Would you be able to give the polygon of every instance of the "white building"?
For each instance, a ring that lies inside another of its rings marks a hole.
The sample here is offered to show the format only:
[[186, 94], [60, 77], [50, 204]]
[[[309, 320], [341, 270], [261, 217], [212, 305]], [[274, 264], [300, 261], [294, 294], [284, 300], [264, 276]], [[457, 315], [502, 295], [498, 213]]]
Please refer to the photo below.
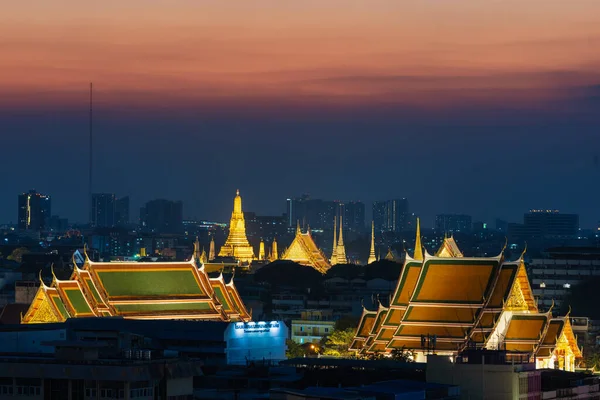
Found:
[[281, 321], [261, 322], [245, 322], [231, 323], [225, 331], [226, 351], [227, 365], [246, 365], [250, 362], [257, 361], [267, 361], [276, 363], [286, 359], [286, 340], [288, 337], [288, 327]]
[[333, 332], [335, 325], [332, 310], [305, 310], [301, 312], [301, 319], [292, 320], [291, 329], [291, 339], [299, 344], [312, 343], [318, 344], [323, 338]]
[[600, 276], [600, 260], [586, 259], [570, 259], [546, 258], [544, 259], [533, 259], [528, 267], [528, 271], [534, 296], [538, 301], [538, 306], [542, 309], [549, 309], [554, 301], [555, 308], [560, 309], [563, 301], [570, 291], [573, 286], [586, 279], [595, 276]]

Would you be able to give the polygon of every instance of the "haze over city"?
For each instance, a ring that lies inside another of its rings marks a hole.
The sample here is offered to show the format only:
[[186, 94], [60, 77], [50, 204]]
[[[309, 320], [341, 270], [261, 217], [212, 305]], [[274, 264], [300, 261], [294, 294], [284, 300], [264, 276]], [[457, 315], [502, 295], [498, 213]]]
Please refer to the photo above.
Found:
[[94, 81], [94, 191], [130, 195], [134, 208], [152, 198], [183, 200], [185, 216], [227, 221], [235, 189], [241, 189], [246, 209], [266, 214], [284, 213], [286, 198], [308, 193], [317, 198], [365, 201], [405, 197], [428, 226], [437, 212], [469, 213], [476, 219], [492, 221], [497, 217], [517, 222], [530, 208], [550, 208], [580, 214], [582, 228], [595, 227], [600, 217], [597, 211], [600, 141], [600, 3], [596, 1], [492, 2], [453, 1], [283, 2], [264, 0], [250, 3], [221, 1], [140, 2], [89, 4], [72, 1], [13, 3], [4, 6], [0, 21], [0, 129], [3, 141], [3, 188], [0, 200], [0, 222], [16, 221], [16, 194], [34, 188], [53, 197], [53, 211], [76, 221], [86, 221], [88, 210], [88, 87]]

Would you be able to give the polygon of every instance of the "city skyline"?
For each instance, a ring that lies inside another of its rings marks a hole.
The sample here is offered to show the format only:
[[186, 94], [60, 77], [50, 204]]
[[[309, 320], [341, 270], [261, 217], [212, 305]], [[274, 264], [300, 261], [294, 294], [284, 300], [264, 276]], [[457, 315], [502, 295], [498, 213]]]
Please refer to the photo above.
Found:
[[49, 4], [39, 1], [9, 4], [0, 20], [0, 44], [5, 52], [0, 63], [0, 130], [3, 134], [3, 194], [0, 198], [0, 222], [15, 222], [15, 194], [34, 188], [53, 197], [54, 213], [85, 222], [90, 214], [87, 187], [89, 82], [94, 82], [94, 191], [130, 195], [133, 211], [150, 199], [183, 200], [185, 215], [228, 220], [230, 196], [239, 187], [249, 210], [265, 215], [284, 211], [285, 199], [307, 192], [324, 199], [353, 199], [365, 201], [368, 216], [373, 201], [407, 197], [426, 226], [432, 226], [435, 213], [467, 213], [475, 220], [494, 221], [497, 217], [516, 222], [530, 208], [551, 208], [580, 214], [582, 226], [592, 228], [600, 218], [597, 205], [600, 173], [600, 53], [600, 2], [547, 0], [543, 5], [513, 0], [484, 4], [463, 0], [446, 3], [436, 1], [308, 2], [294, 3], [263, 0], [249, 4], [231, 1], [198, 3], [184, 0], [174, 7], [167, 3], [131, 1], [126, 7], [114, 4], [89, 5], [69, 0]]
[[[291, 200], [298, 201], [315, 200], [321, 202], [312, 212], [324, 213], [323, 215], [308, 217], [320, 219], [313, 221], [313, 228], [328, 230], [331, 221], [322, 219], [328, 215], [327, 208], [330, 203], [341, 206], [348, 204], [362, 204], [364, 208], [364, 230], [373, 222], [384, 226], [378, 230], [399, 232], [412, 230], [411, 221], [415, 218], [423, 219], [423, 215], [411, 209], [409, 199], [403, 198], [396, 198], [383, 201], [379, 200], [370, 203], [354, 200], [334, 200], [317, 198], [305, 193], [302, 196], [287, 198], [284, 212], [258, 212], [254, 209], [243, 211], [252, 215], [267, 216], [286, 216], [286, 225], [294, 229], [298, 222], [305, 230], [311, 223], [304, 218], [302, 222], [299, 218], [296, 222], [291, 220], [288, 214]], [[59, 214], [53, 211], [45, 218], [56, 217], [69, 219], [70, 224], [83, 225], [89, 224], [93, 227], [123, 227], [135, 225], [145, 226], [146, 222], [141, 216], [147, 214], [147, 208], [150, 204], [157, 203], [179, 204], [179, 213], [183, 221], [188, 220], [223, 222], [220, 218], [214, 218], [209, 215], [193, 216], [186, 214], [184, 202], [161, 197], [143, 202], [139, 205], [130, 205], [128, 196], [117, 198], [114, 193], [94, 193], [92, 203], [95, 216], [101, 213], [108, 223], [99, 224], [93, 221], [70, 219], [69, 215]], [[580, 229], [600, 230], [600, 222], [592, 221], [588, 227], [585, 222], [581, 223], [580, 215], [575, 212], [567, 212], [553, 208], [529, 208], [513, 219], [494, 218], [490, 220], [479, 219], [475, 216], [468, 213], [447, 212], [443, 213], [437, 212], [430, 216], [432, 221], [422, 224], [425, 229], [452, 232], [454, 229], [441, 229], [440, 227], [450, 222], [442, 223], [440, 219], [457, 218], [456, 222], [451, 222], [452, 226], [462, 226], [468, 231], [475, 228], [475, 224], [482, 223], [492, 228], [500, 221], [504, 224], [509, 223], [521, 224], [528, 214], [534, 213], [555, 213], [577, 215]], [[384, 215], [377, 216], [373, 213], [384, 212], [375, 208], [385, 203], [394, 204], [398, 201], [404, 202], [404, 208], [398, 208], [398, 216]], [[35, 193], [50, 201], [53, 195], [46, 193], [39, 193], [34, 189], [18, 194], [17, 221], [21, 221], [21, 215], [23, 208], [21, 199], [31, 193]], [[104, 204], [102, 212], [97, 207], [98, 198], [112, 198], [110, 206]], [[354, 221], [352, 226], [348, 225], [345, 229], [359, 229]], [[12, 221], [0, 221], [0, 224], [9, 223], [17, 224]], [[154, 211], [153, 217], [162, 212]], [[306, 209], [301, 214], [308, 216]], [[381, 218], [387, 218], [388, 222], [383, 222]], [[400, 218], [394, 223], [392, 218]], [[468, 219], [468, 222], [462, 222], [461, 219]], [[425, 221], [429, 217], [425, 213]], [[298, 216], [296, 210], [293, 215]], [[337, 214], [331, 210], [332, 215]]]

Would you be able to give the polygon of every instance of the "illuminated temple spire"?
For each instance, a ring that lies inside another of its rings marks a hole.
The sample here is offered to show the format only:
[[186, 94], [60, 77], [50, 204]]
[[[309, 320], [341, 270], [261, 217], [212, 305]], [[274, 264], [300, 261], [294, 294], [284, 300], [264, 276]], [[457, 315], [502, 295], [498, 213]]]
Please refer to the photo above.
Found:
[[372, 221], [372, 225], [371, 244], [369, 257], [367, 263], [368, 264], [370, 264], [376, 261], [375, 250], [375, 245], [374, 226], [374, 221]]
[[252, 248], [248, 241], [246, 234], [244, 215], [242, 209], [242, 200], [237, 189], [234, 201], [234, 208], [230, 222], [229, 230], [229, 234], [225, 244], [220, 248], [219, 256], [224, 257], [233, 257], [237, 260], [244, 262], [251, 262], [254, 258], [254, 253]]
[[337, 254], [336, 250], [337, 242], [337, 218], [338, 217], [334, 216], [334, 221], [333, 232], [334, 236], [333, 237], [332, 254], [330, 259], [330, 263], [335, 264]]
[[215, 246], [214, 237], [211, 237], [211, 240], [209, 250], [208, 260], [211, 261], [215, 259]]
[[265, 250], [264, 241], [261, 239], [259, 247], [259, 260], [265, 260]]
[[340, 213], [339, 235], [338, 240], [336, 247], [335, 259], [332, 263], [332, 265], [339, 264], [347, 264], [347, 260], [346, 256], [345, 247], [343, 240], [343, 217]]
[[413, 258], [416, 260], [423, 260], [423, 254], [421, 241], [420, 226], [420, 220], [421, 219], [417, 218], [416, 223], [416, 236], [414, 250]]
[[275, 238], [274, 237], [271, 249], [270, 260], [270, 261], [274, 261], [278, 260], [279, 255], [278, 254], [277, 243]]
[[193, 255], [196, 260], [200, 261], [201, 259], [200, 245], [198, 237], [196, 237], [196, 239], [194, 243], [194, 248]]

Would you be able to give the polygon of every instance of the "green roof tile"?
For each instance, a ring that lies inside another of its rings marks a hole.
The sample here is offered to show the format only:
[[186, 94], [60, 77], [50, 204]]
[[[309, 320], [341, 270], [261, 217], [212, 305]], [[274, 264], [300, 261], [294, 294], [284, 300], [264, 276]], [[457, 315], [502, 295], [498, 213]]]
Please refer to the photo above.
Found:
[[117, 311], [125, 313], [143, 313], [167, 311], [210, 311], [212, 308], [209, 302], [196, 302], [192, 303], [172, 303], [150, 304], [115, 304], [114, 307]]
[[52, 299], [56, 305], [61, 315], [66, 319], [70, 318], [70, 317], [62, 301], [58, 295], [54, 295], [53, 294]]
[[88, 305], [82, 293], [79, 289], [71, 288], [67, 288], [63, 290], [65, 294], [75, 310], [76, 314], [92, 314], [92, 311]]
[[203, 296], [204, 292], [199, 286], [191, 270], [180, 270], [166, 271], [162, 270], [160, 271], [98, 271], [97, 273], [106, 291], [110, 297], [120, 296], [131, 297], [172, 296], [188, 295]]

